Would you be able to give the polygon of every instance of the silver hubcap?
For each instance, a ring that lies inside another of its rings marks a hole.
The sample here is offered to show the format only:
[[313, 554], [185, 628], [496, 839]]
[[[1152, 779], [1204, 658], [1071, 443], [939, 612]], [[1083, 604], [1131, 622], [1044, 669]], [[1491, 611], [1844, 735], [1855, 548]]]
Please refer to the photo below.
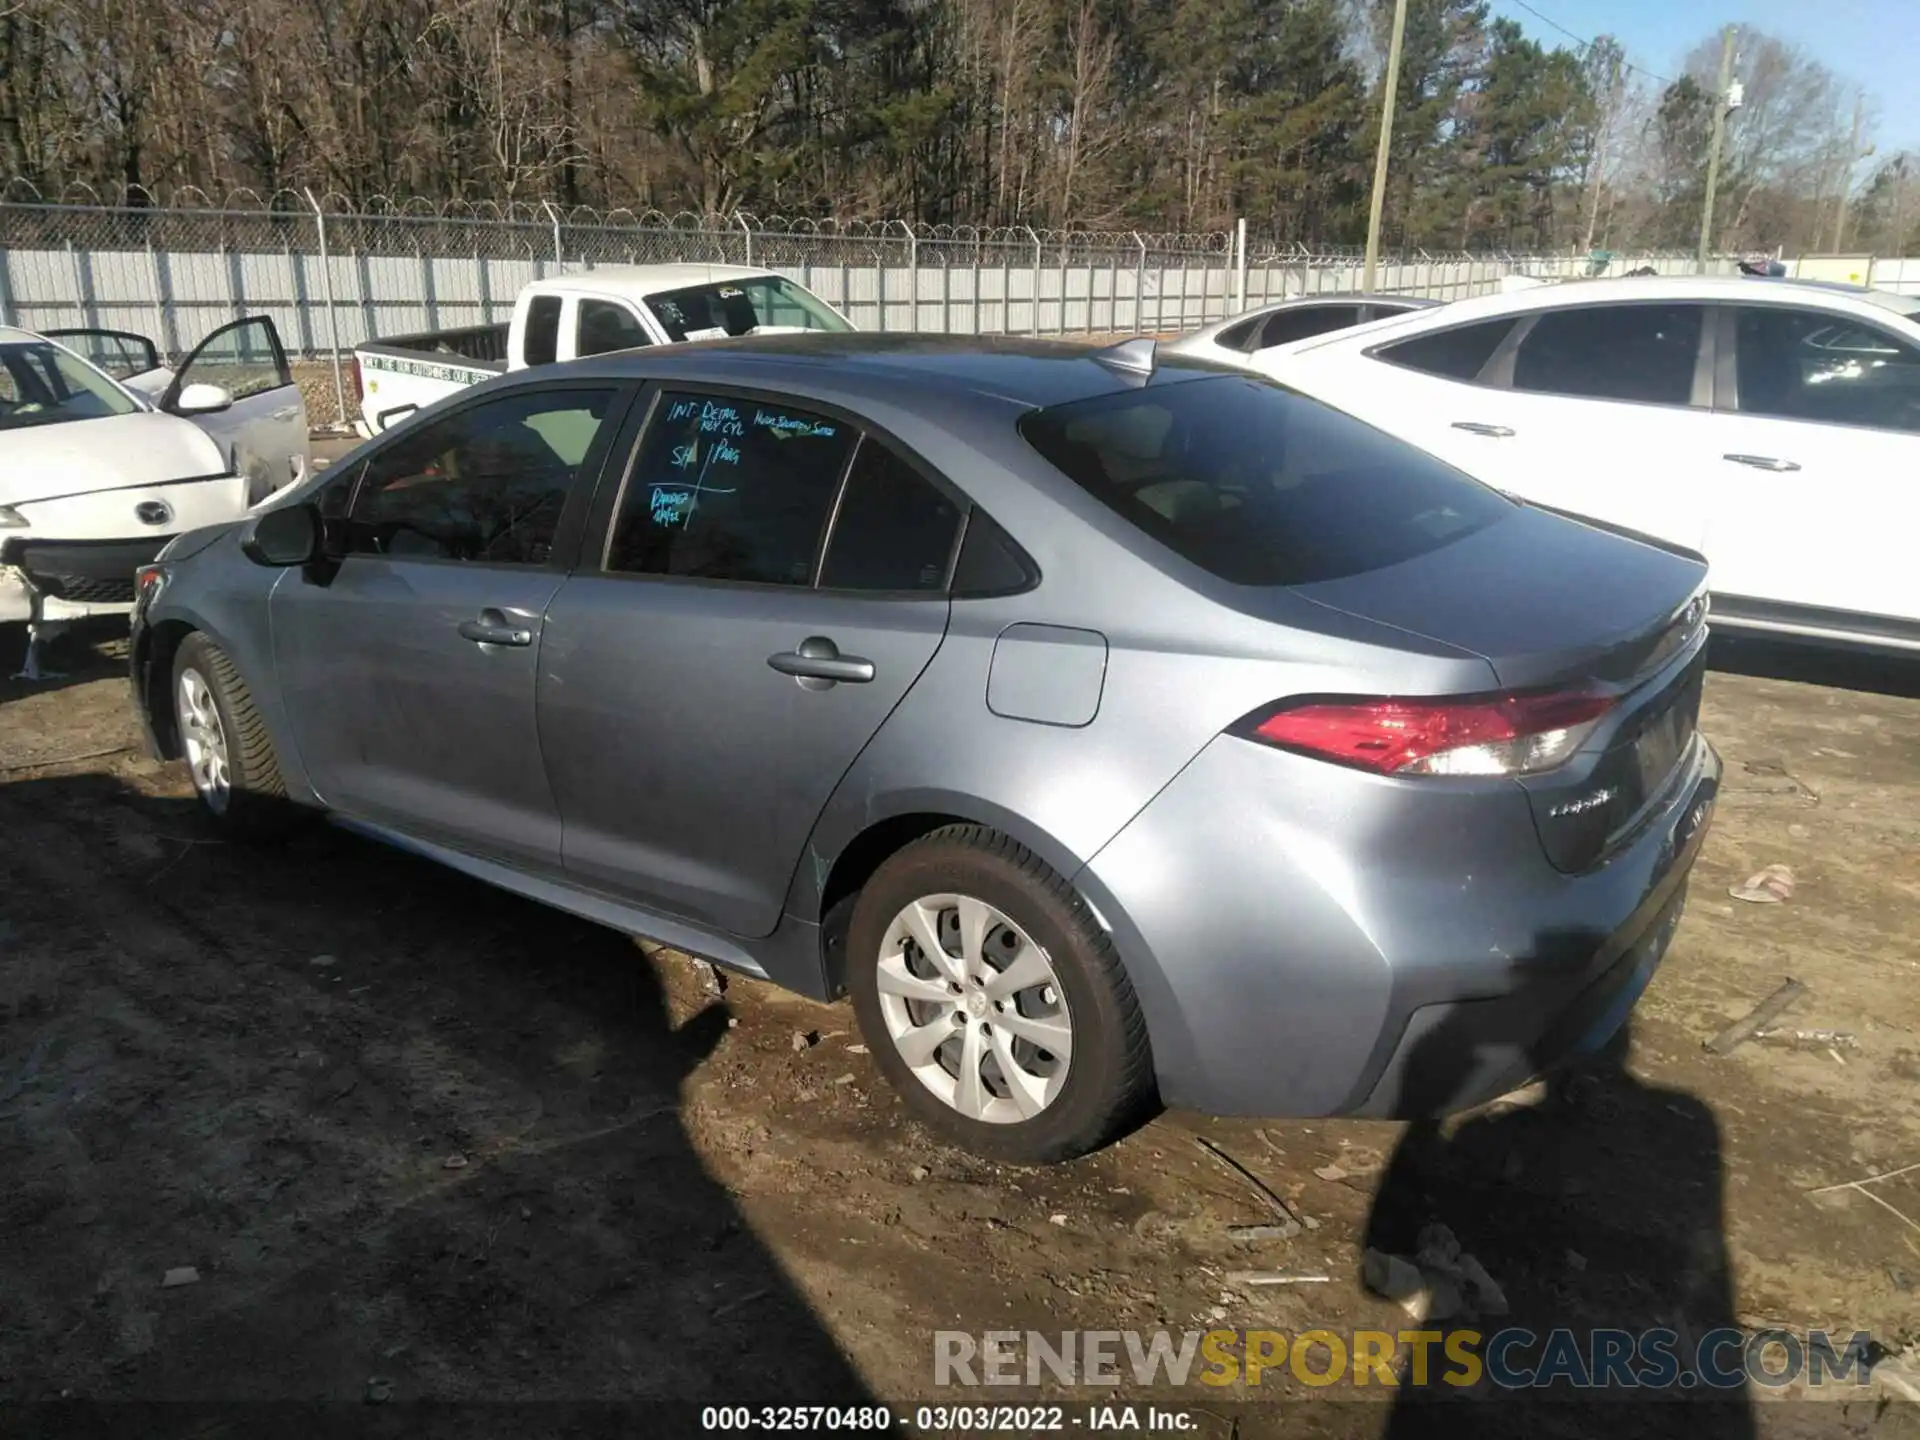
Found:
[[1069, 1072], [1073, 1033], [1063, 987], [1046, 952], [996, 907], [969, 896], [941, 894], [922, 897], [896, 914], [881, 945], [877, 976], [881, 1013], [894, 1046], [922, 1084], [962, 1116], [991, 1123], [1018, 1123], [1040, 1114], [1057, 1098]]
[[182, 671], [178, 683], [178, 717], [182, 741], [196, 788], [211, 809], [224, 813], [230, 797], [230, 774], [227, 741], [211, 688], [198, 670], [189, 668]]

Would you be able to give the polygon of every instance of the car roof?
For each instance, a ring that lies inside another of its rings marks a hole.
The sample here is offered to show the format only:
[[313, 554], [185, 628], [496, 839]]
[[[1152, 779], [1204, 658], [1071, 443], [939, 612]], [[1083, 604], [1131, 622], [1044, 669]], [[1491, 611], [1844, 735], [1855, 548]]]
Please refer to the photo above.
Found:
[[1228, 316], [1189, 333], [1182, 339], [1208, 339], [1237, 324], [1275, 313], [1317, 305], [1368, 305], [1391, 306], [1402, 312], [1434, 308], [1444, 302], [1427, 297], [1379, 292], [1327, 292], [1285, 297]]
[[40, 341], [45, 338], [37, 333], [13, 326], [0, 325], [0, 343], [14, 343]]
[[776, 272], [760, 268], [720, 264], [612, 265], [547, 277], [534, 283], [546, 293], [595, 293], [620, 292], [643, 295], [732, 280], [746, 280], [774, 276]]
[[1111, 349], [1064, 341], [994, 336], [819, 331], [725, 339], [614, 352], [516, 374], [538, 378], [565, 369], [570, 375], [736, 385], [824, 399], [923, 396], [949, 402], [973, 401], [993, 407], [1042, 408], [1141, 387], [1244, 372], [1158, 347], [1151, 377], [1111, 362]]
[[1693, 276], [1583, 277], [1514, 291], [1491, 293], [1448, 302], [1445, 306], [1397, 316], [1284, 344], [1276, 350], [1300, 354], [1330, 345], [1355, 343], [1358, 336], [1370, 345], [1391, 335], [1422, 333], [1456, 325], [1584, 305], [1617, 302], [1666, 302], [1809, 304], [1828, 312], [1864, 318], [1878, 313], [1920, 322], [1920, 298], [1823, 282], [1738, 275]]

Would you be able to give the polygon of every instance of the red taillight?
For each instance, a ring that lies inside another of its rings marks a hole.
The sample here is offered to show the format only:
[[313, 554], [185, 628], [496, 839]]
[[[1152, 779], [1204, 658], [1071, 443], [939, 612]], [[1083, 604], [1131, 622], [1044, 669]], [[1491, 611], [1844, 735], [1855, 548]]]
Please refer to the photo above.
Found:
[[1529, 774], [1558, 765], [1572, 754], [1614, 702], [1614, 697], [1592, 690], [1436, 699], [1364, 699], [1305, 703], [1279, 710], [1253, 728], [1255, 737], [1282, 747], [1380, 773], [1457, 774]]

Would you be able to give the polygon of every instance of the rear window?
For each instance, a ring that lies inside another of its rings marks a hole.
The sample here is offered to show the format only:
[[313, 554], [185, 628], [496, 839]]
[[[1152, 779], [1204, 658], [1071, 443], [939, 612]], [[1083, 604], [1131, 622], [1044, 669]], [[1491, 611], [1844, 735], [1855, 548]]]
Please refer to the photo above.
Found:
[[1067, 476], [1125, 519], [1190, 562], [1231, 583], [1254, 586], [1309, 584], [1368, 572], [1418, 557], [1494, 523], [1511, 509], [1506, 499], [1429, 456], [1318, 402], [1252, 377], [1220, 377], [1146, 388], [1035, 411], [1019, 422], [1024, 439]]

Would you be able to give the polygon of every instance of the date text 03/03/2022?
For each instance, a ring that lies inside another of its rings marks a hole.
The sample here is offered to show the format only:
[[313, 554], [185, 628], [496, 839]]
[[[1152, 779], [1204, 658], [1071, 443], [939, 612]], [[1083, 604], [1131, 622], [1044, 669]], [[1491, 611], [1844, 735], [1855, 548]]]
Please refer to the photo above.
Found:
[[1152, 1404], [1098, 1403], [1078, 1405], [924, 1405], [896, 1411], [885, 1405], [847, 1406], [706, 1406], [700, 1414], [703, 1431], [754, 1434], [812, 1431], [846, 1433], [891, 1433], [904, 1426], [921, 1435], [1068, 1433], [1072, 1431], [1180, 1434], [1196, 1430], [1198, 1419], [1183, 1408]]

